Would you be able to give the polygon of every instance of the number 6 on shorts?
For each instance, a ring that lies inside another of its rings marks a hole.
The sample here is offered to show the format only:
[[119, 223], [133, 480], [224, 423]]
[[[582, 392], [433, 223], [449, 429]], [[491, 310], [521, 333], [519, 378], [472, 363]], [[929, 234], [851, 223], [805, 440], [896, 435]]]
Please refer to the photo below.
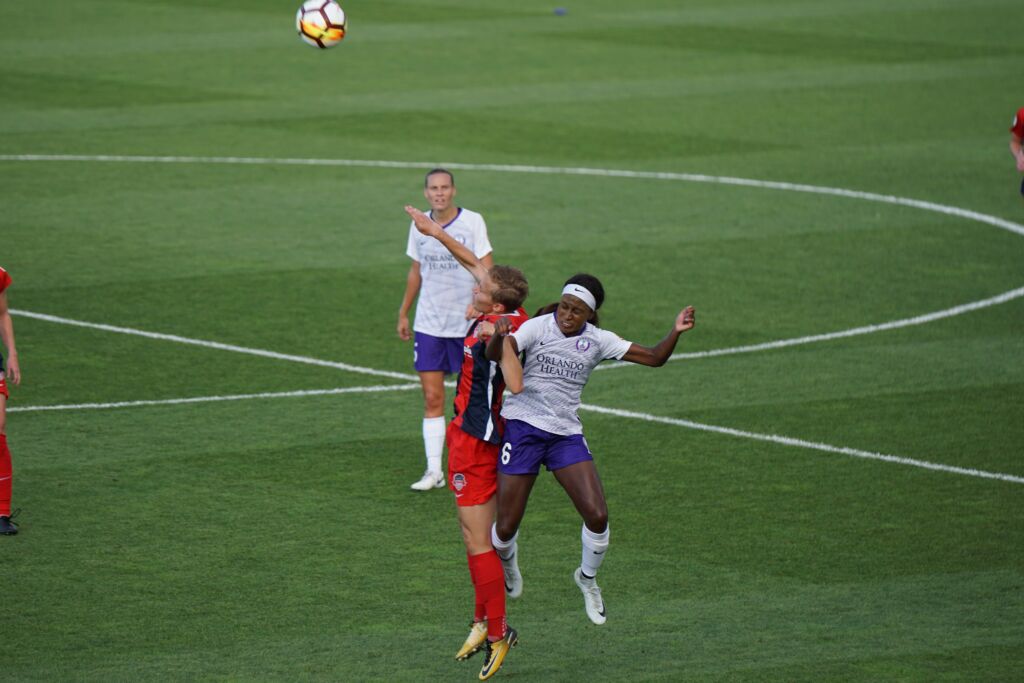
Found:
[[511, 450], [512, 444], [508, 442], [505, 442], [502, 447], [501, 454], [501, 463], [507, 465], [511, 458]]

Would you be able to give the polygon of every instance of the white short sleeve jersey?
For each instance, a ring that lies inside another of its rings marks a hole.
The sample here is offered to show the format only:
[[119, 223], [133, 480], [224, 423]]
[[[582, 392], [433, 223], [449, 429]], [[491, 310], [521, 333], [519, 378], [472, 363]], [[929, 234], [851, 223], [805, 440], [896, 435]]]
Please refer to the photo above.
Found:
[[[471, 322], [465, 319], [466, 308], [472, 303], [475, 280], [458, 262], [438, 240], [421, 234], [411, 222], [407, 250], [407, 256], [419, 263], [422, 281], [417, 303], [413, 327], [414, 331], [440, 337], [464, 338]], [[443, 228], [480, 259], [492, 251], [483, 217], [478, 213], [460, 207], [456, 218]]]
[[556, 434], [565, 435], [582, 433], [582, 426], [578, 413], [582, 391], [594, 367], [606, 359], [622, 359], [632, 344], [614, 333], [587, 323], [578, 335], [566, 337], [556, 325], [555, 312], [526, 321], [513, 335], [520, 352], [526, 355], [523, 364], [523, 391], [518, 394], [507, 394], [501, 414], [504, 418], [523, 421], [537, 428]]

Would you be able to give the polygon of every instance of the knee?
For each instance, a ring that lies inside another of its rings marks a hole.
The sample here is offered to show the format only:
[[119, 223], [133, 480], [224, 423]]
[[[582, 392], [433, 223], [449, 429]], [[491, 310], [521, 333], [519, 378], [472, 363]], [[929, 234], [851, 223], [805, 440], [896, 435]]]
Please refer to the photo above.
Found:
[[424, 391], [424, 400], [425, 412], [428, 416], [437, 415], [443, 415], [445, 395], [443, 389], [441, 391], [431, 390]]
[[518, 529], [518, 525], [511, 520], [504, 520], [499, 516], [495, 523], [495, 530], [499, 539], [506, 542], [512, 539], [515, 535]]
[[599, 503], [584, 511], [583, 517], [586, 527], [591, 531], [595, 533], [603, 533], [608, 527], [608, 512], [607, 507], [604, 503]]

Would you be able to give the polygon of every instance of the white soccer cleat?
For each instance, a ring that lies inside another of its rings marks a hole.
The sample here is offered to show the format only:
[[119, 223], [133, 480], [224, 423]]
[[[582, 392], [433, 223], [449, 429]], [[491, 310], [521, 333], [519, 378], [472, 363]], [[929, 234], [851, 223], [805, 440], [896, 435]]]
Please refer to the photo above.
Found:
[[432, 472], [427, 469], [421, 479], [411, 485], [410, 488], [414, 490], [425, 491], [435, 488], [440, 488], [445, 486], [446, 481], [443, 472]]
[[523, 579], [517, 563], [518, 550], [516, 550], [508, 560], [499, 558], [502, 564], [506, 594], [510, 598], [517, 598], [521, 596], [523, 589]]
[[582, 574], [581, 568], [576, 568], [574, 575], [574, 579], [584, 596], [586, 612], [591, 621], [598, 625], [604, 624], [606, 620], [605, 608], [600, 589], [597, 584], [594, 578], [587, 579]]

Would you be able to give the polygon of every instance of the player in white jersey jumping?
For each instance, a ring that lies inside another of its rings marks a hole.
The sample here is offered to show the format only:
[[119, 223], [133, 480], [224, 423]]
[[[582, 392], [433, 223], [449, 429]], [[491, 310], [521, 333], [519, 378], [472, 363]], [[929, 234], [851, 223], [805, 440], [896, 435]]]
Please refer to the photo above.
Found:
[[[478, 314], [472, 306], [475, 280], [440, 242], [417, 231], [411, 222], [406, 253], [412, 261], [407, 277], [406, 287], [398, 314], [397, 333], [402, 340], [414, 339], [414, 366], [420, 377], [424, 399], [424, 415], [422, 429], [427, 466], [422, 478], [410, 486], [415, 490], [428, 490], [445, 486], [446, 481], [442, 466], [446, 429], [444, 414], [445, 393], [444, 378], [446, 374], [459, 373], [463, 360], [463, 342], [471, 322]], [[492, 250], [483, 216], [453, 203], [456, 193], [453, 175], [445, 169], [434, 169], [426, 174], [424, 195], [432, 207], [429, 216], [449, 234], [473, 253], [488, 270], [493, 264]], [[417, 305], [414, 323], [410, 329], [409, 311], [415, 299]]]
[[[581, 394], [592, 370], [603, 360], [618, 359], [652, 367], [663, 366], [675, 348], [680, 335], [694, 327], [695, 317], [693, 306], [682, 309], [667, 336], [651, 348], [624, 340], [616, 334], [598, 327], [597, 312], [604, 300], [604, 289], [596, 277], [579, 273], [566, 282], [560, 301], [545, 308], [508, 337], [512, 351], [523, 354], [523, 392], [507, 396], [501, 413], [507, 423], [499, 461], [497, 521], [492, 529], [492, 543], [503, 564], [508, 594], [517, 596], [522, 590], [522, 578], [518, 567], [516, 538], [531, 490], [543, 463], [552, 472], [583, 518], [581, 566], [575, 570], [574, 579], [583, 593], [587, 616], [596, 624], [604, 624], [606, 617], [604, 602], [595, 578], [609, 544], [608, 511], [603, 489], [578, 416]], [[496, 336], [488, 346], [488, 359], [501, 361], [505, 344]]]

